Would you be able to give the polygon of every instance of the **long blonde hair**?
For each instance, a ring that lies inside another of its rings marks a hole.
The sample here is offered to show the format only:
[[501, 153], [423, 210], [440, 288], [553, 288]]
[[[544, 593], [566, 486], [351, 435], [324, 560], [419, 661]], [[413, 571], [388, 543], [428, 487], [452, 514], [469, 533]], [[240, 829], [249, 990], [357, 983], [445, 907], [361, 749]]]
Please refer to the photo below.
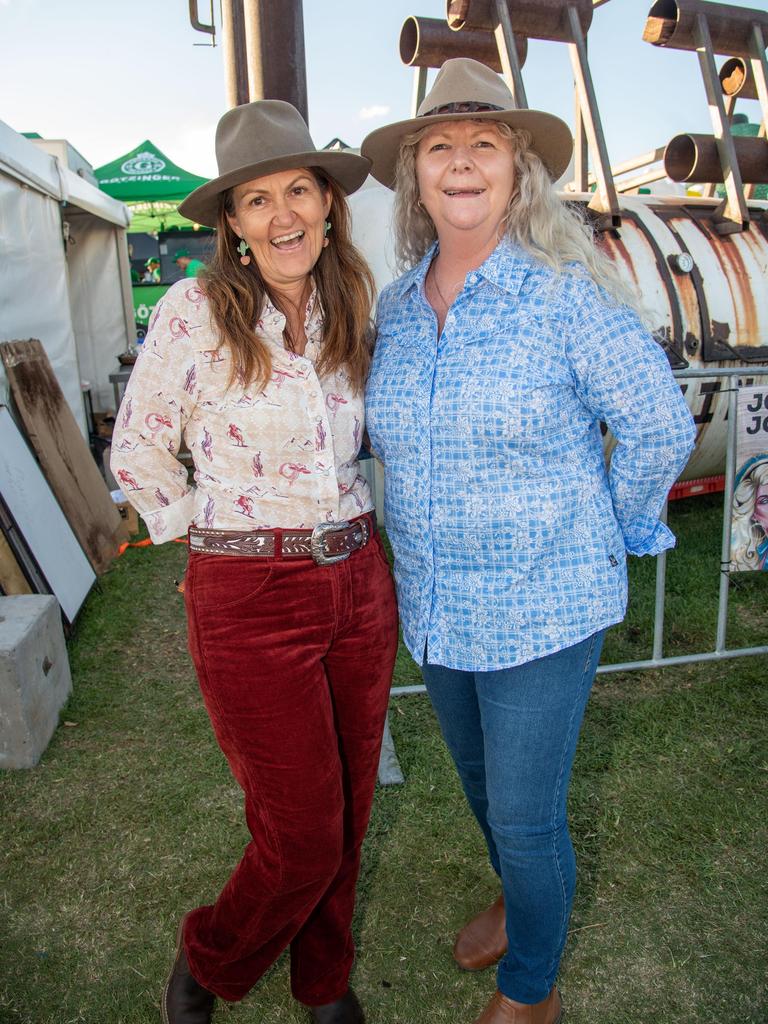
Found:
[[[332, 202], [328, 217], [331, 227], [327, 236], [329, 244], [322, 252], [312, 272], [324, 318], [323, 346], [316, 369], [319, 375], [331, 374], [343, 368], [357, 392], [363, 389], [371, 359], [371, 312], [375, 290], [373, 278], [365, 261], [351, 241], [350, 218], [345, 196], [338, 184], [317, 169], [309, 168], [322, 192], [331, 192]], [[237, 247], [240, 240], [229, 224], [227, 213], [233, 214], [232, 189], [221, 196], [218, 218], [215, 251], [209, 267], [198, 279], [208, 299], [213, 321], [218, 330], [222, 345], [227, 345], [234, 356], [230, 384], [237, 378], [263, 388], [271, 376], [271, 361], [268, 347], [254, 329], [266, 299], [283, 312], [280, 296], [270, 292], [253, 259], [247, 267], [241, 264]], [[286, 333], [286, 345], [292, 347], [292, 339]]]
[[[502, 122], [490, 121], [497, 132], [511, 143], [514, 162], [513, 188], [504, 219], [504, 235], [557, 273], [573, 272], [574, 264], [582, 268], [617, 302], [637, 308], [638, 300], [621, 280], [613, 263], [595, 244], [595, 236], [580, 205], [563, 202], [554, 191], [548, 171], [531, 147], [532, 137], [528, 131], [511, 128]], [[431, 125], [406, 135], [401, 145], [396, 175], [395, 222], [395, 242], [398, 267], [402, 272], [416, 265], [437, 237], [436, 229], [428, 213], [420, 203], [416, 169], [416, 150], [419, 142]]]

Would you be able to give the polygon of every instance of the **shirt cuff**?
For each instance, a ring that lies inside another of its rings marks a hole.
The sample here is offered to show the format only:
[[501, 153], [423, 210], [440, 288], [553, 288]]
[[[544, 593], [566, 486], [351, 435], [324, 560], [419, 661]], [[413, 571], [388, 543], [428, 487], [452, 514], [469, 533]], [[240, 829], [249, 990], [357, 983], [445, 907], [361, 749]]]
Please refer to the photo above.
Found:
[[194, 489], [190, 489], [182, 498], [168, 505], [152, 511], [144, 511], [140, 513], [147, 525], [151, 540], [156, 545], [173, 540], [178, 537], [186, 535], [194, 515], [195, 493]]
[[654, 556], [674, 547], [677, 539], [668, 526], [659, 521], [650, 533], [640, 538], [624, 536], [626, 550], [630, 555], [640, 556], [649, 555]]

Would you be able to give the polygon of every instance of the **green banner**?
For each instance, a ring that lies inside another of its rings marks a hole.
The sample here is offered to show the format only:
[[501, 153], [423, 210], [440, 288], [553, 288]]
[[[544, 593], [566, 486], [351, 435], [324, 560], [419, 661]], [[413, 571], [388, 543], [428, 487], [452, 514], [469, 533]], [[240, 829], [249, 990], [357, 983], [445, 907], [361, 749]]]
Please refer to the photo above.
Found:
[[136, 323], [146, 328], [148, 324], [155, 306], [167, 291], [170, 285], [134, 285], [132, 289], [134, 311]]

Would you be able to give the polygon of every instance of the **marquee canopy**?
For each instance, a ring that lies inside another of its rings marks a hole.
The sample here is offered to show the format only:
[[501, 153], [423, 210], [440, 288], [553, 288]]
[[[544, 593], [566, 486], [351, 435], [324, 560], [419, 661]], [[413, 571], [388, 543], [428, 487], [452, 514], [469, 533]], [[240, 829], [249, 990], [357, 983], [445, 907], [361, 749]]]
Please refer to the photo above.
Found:
[[101, 189], [113, 197], [131, 205], [133, 214], [130, 231], [154, 231], [167, 229], [173, 226], [190, 226], [190, 222], [176, 213], [176, 206], [196, 188], [209, 180], [194, 174], [177, 166], [156, 146], [148, 139], [131, 151], [93, 171]]

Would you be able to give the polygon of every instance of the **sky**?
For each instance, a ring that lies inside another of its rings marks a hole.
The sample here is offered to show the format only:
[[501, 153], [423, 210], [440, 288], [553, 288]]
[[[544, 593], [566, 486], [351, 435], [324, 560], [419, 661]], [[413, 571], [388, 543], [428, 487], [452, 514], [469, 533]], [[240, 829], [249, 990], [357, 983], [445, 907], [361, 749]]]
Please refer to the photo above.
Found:
[[[94, 167], [110, 161], [149, 138], [176, 163], [198, 175], [215, 175], [214, 128], [226, 105], [221, 48], [205, 45], [211, 37], [195, 32], [189, 24], [187, 0], [134, 0], [129, 4], [115, 0], [0, 0], [0, 118], [17, 131], [36, 131], [46, 138], [66, 138]], [[408, 15], [444, 18], [446, 0], [303, 0], [310, 129], [318, 147], [337, 136], [356, 147], [373, 128], [410, 116], [414, 71], [400, 63], [398, 43], [401, 28]], [[643, 26], [653, 0], [610, 0], [596, 10], [589, 36], [590, 65], [612, 164], [666, 144], [676, 133], [712, 131], [696, 54], [655, 48], [642, 41]], [[573, 126], [573, 85], [567, 46], [557, 43], [532, 41], [523, 74], [529, 106], [554, 112]], [[759, 121], [759, 107], [755, 101], [740, 101], [737, 108]], [[209, 20], [209, 0], [199, 0], [200, 17]], [[750, 6], [768, 12], [768, 0], [757, 0]]]

